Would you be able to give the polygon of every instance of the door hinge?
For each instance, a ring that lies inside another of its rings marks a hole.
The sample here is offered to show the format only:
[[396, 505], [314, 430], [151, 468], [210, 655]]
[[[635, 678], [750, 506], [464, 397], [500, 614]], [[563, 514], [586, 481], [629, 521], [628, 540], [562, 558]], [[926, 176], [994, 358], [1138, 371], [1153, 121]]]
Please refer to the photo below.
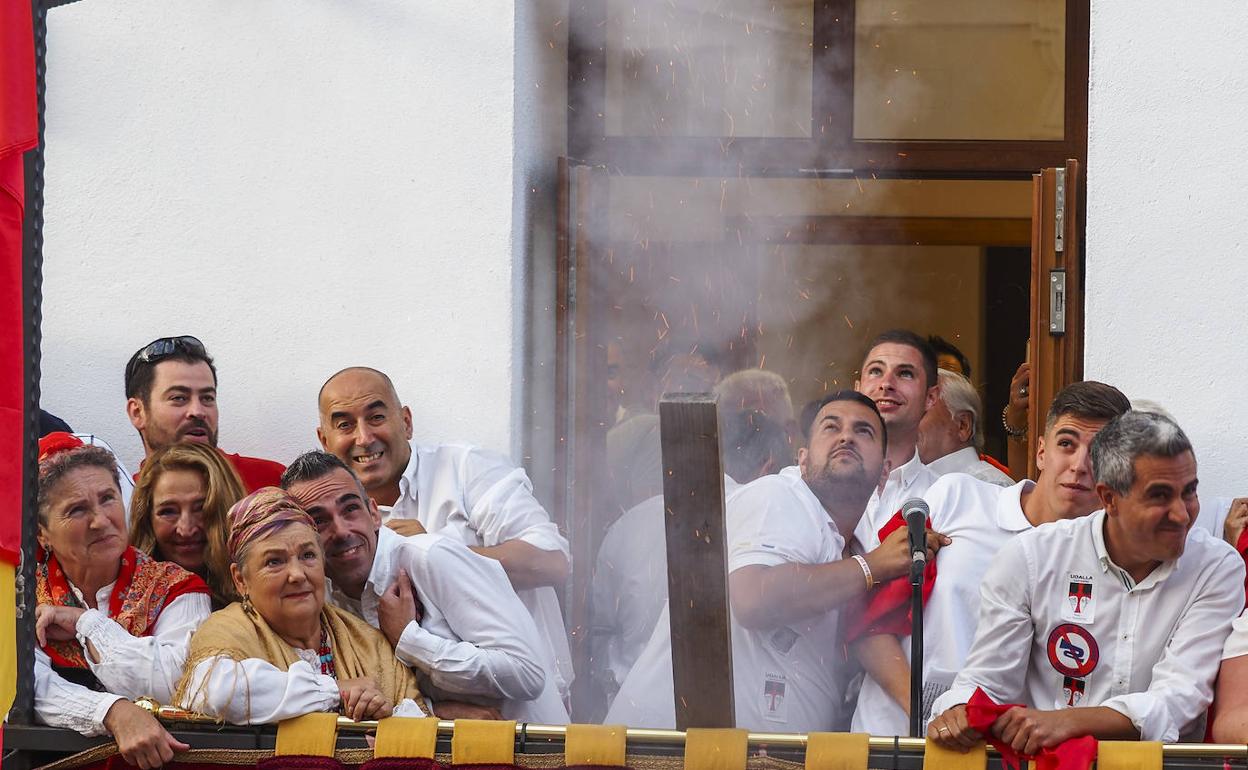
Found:
[[1055, 168], [1055, 205], [1054, 216], [1055, 252], [1060, 253], [1064, 251], [1064, 231], [1066, 196], [1066, 168]]
[[1050, 270], [1049, 295], [1049, 334], [1056, 336], [1063, 335], [1066, 331], [1066, 271], [1062, 269]]

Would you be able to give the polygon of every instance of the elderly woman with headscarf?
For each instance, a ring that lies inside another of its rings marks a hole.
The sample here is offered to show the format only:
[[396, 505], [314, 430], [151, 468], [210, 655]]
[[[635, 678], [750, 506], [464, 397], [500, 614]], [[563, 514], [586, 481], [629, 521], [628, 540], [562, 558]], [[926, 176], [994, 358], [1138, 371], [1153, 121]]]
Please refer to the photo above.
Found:
[[287, 492], [276, 488], [263, 488], [236, 503], [229, 512], [229, 550], [233, 582], [242, 599], [213, 614], [192, 637], [186, 672], [175, 699], [182, 707], [238, 724], [272, 723], [311, 712], [336, 710], [357, 721], [394, 715], [425, 716], [427, 705], [410, 670], [395, 657], [393, 649], [381, 633], [353, 615], [325, 604], [324, 559], [313, 520]]
[[110, 452], [97, 446], [86, 446], [71, 434], [53, 433], [40, 441], [38, 503], [40, 556], [36, 574], [36, 611], [35, 710], [43, 722], [89, 735], [112, 734], [125, 760], [144, 768], [157, 767], [173, 758], [173, 751], [189, 748], [173, 739], [150, 714], [127, 700], [147, 695], [166, 703], [181, 677], [190, 635], [210, 613], [209, 590], [201, 579], [174, 564], [157, 561], [128, 545], [116, 460]]

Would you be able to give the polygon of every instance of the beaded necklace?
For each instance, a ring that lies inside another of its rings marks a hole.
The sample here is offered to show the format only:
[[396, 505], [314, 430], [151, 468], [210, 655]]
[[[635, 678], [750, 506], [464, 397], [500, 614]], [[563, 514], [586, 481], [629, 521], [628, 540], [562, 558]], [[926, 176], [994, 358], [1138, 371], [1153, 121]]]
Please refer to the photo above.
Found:
[[321, 674], [337, 678], [334, 662], [334, 656], [329, 641], [327, 630], [322, 623], [322, 628], [321, 639], [318, 652], [321, 670]]

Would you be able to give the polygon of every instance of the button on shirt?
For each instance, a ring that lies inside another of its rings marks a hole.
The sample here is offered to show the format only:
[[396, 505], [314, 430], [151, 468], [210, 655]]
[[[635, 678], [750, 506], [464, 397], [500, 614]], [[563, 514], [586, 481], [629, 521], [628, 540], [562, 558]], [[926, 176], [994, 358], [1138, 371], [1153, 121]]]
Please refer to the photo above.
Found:
[[1225, 639], [1243, 604], [1244, 562], [1230, 546], [1193, 527], [1181, 558], [1160, 565], [1138, 584], [1110, 559], [1104, 540], [1104, 510], [1082, 518], [1051, 523], [1020, 534], [1002, 548], [984, 578], [976, 637], [964, 668], [949, 691], [935, 701], [933, 715], [967, 701], [977, 686], [997, 702], [1019, 702], [1044, 710], [1080, 706], [1104, 706], [1128, 716], [1143, 740], [1173, 742], [1186, 734], [1212, 701], [1212, 685]]
[[[844, 675], [837, 632], [838, 612], [832, 611], [793, 624], [765, 630], [751, 630], [731, 621], [736, 726], [756, 731], [781, 732], [827, 731], [836, 727]], [[754, 565], [777, 566], [790, 563], [821, 564], [840, 560], [845, 541], [820, 503], [803, 480], [796, 465], [738, 488], [727, 500], [728, 572]], [[646, 727], [675, 727], [669, 618], [665, 610], [652, 637], [624, 683], [607, 716], [607, 722]]]
[[[385, 518], [417, 519], [428, 532], [451, 537], [468, 546], [492, 547], [517, 539], [545, 551], [558, 551], [570, 558], [568, 543], [532, 492], [532, 484], [524, 471], [499, 454], [468, 445], [454, 444], [422, 446], [412, 441], [410, 460], [399, 481], [399, 496], [392, 508], [382, 510]], [[565, 694], [573, 678], [571, 656], [558, 598], [551, 586], [516, 591], [534, 619], [543, 643], [553, 651], [556, 662], [556, 685]]]
[[[187, 594], [177, 597], [161, 610], [150, 636], [134, 637], [106, 614], [115, 584], [110, 584], [97, 591], [96, 605], [106, 610], [88, 609], [78, 618], [75, 630], [78, 641], [84, 648], [88, 639], [99, 655], [99, 663], [87, 655], [88, 667], [107, 692], [99, 692], [67, 681], [53, 670], [49, 659], [42, 649], [35, 648], [35, 711], [42, 721], [50, 726], [71, 729], [85, 735], [106, 734], [103, 719], [113, 704], [122, 697], [132, 699], [148, 696], [167, 704], [181, 677], [191, 634], [212, 611], [208, 594]], [[83, 592], [71, 584], [71, 589], [85, 607]]]
[[974, 447], [965, 447], [925, 464], [938, 477], [953, 473], [964, 473], [982, 481], [1004, 487], [1012, 486], [1016, 483], [1012, 478], [990, 463], [982, 460]]
[[373, 565], [360, 601], [353, 601], [335, 589], [332, 601], [378, 627], [378, 598], [405, 569], [424, 611], [419, 622], [408, 623], [396, 646], [396, 656], [421, 674], [422, 690], [441, 699], [502, 701], [503, 718], [545, 724], [566, 724], [569, 719], [555, 683], [553, 654], [544, 647], [534, 621], [515, 593], [498, 561], [476, 554], [454, 539], [432, 534], [404, 537], [383, 526], [379, 532]]
[[899, 509], [904, 502], [913, 497], [922, 497], [938, 477], [922, 463], [916, 450], [912, 458], [906, 463], [891, 471], [882, 494], [878, 492], [873, 492], [862, 518], [854, 533], [856, 539], [865, 551], [872, 551], [881, 544], [877, 533]]
[[[965, 474], [954, 473], [940, 477], [923, 496], [931, 509], [932, 528], [951, 537], [952, 543], [940, 550], [937, 556], [937, 577], [924, 608], [924, 674], [925, 690], [937, 685], [947, 688], [964, 665], [974, 637], [980, 602], [980, 585], [992, 559], [1005, 543], [1019, 533], [1032, 528], [1021, 507], [1021, 493], [1035, 487], [1034, 482], [1027, 480], [1006, 488], [983, 482]], [[859, 695], [851, 730], [878, 735], [908, 735], [909, 722], [905, 712], [871, 676], [866, 675]], [[910, 639], [907, 635], [900, 640], [906, 659], [910, 654]]]

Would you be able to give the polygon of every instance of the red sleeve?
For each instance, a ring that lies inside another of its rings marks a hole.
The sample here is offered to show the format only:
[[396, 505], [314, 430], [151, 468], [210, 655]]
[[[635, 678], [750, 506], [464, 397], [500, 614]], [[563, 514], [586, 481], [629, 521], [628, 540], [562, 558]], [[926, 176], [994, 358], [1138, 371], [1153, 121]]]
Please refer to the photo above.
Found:
[[285, 470], [285, 466], [274, 461], [233, 454], [224, 455], [230, 462], [238, 473], [248, 494], [264, 487], [275, 487], [280, 486], [281, 477]]

